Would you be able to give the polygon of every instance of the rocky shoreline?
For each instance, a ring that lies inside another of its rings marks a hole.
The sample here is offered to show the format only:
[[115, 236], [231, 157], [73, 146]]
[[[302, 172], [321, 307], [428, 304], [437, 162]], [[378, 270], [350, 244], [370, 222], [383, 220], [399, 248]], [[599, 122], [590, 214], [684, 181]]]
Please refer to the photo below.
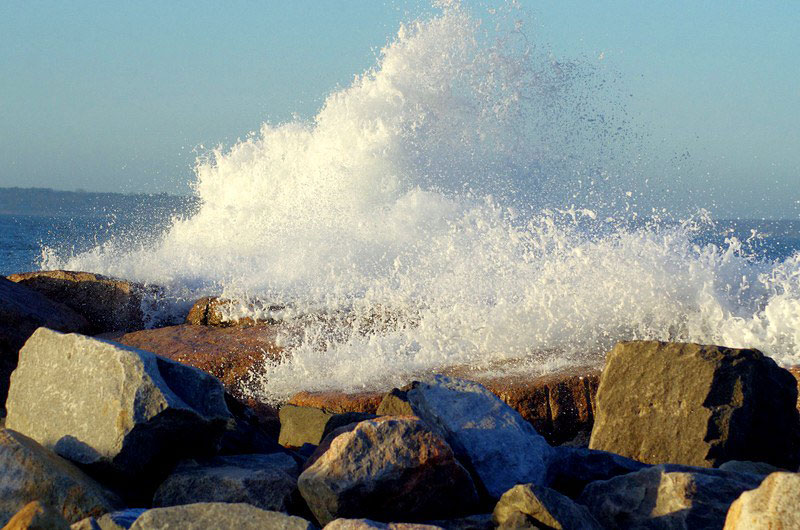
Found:
[[[154, 289], [85, 272], [52, 271], [0, 277], [0, 399], [7, 413], [0, 436], [0, 524], [8, 528], [394, 528], [398, 529], [579, 528], [799, 528], [800, 522], [795, 491], [800, 482], [800, 422], [796, 370], [786, 370], [758, 351], [717, 346], [646, 341], [620, 343], [607, 355], [604, 367], [580, 367], [539, 377], [472, 377], [453, 373], [433, 375], [385, 393], [300, 392], [278, 409], [246, 393], [247, 373], [266, 357], [284, 354], [274, 340], [273, 306], [263, 320], [232, 322], [226, 315], [227, 300], [200, 299], [181, 323], [149, 329], [142, 307]], [[383, 310], [365, 323], [334, 316], [331, 325], [392, 326], [394, 317]]]

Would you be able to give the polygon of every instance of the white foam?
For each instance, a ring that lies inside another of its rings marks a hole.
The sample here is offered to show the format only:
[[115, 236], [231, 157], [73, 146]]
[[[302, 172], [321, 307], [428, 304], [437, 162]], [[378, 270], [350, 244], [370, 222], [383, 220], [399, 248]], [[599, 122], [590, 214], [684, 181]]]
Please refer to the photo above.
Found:
[[[43, 267], [88, 270], [165, 285], [180, 302], [202, 293], [289, 303], [301, 311], [346, 309], [367, 319], [377, 308], [388, 308], [401, 319], [397, 328], [370, 332], [344, 331], [332, 337], [323, 324], [309, 323], [301, 340], [285, 338], [293, 354], [256, 375], [267, 397], [279, 399], [299, 389], [384, 387], [405, 382], [409, 375], [450, 366], [495, 368], [509, 359], [514, 369], [539, 370], [596, 359], [617, 340], [640, 338], [699, 341], [761, 348], [785, 364], [800, 361], [800, 254], [777, 264], [748, 259], [733, 240], [726, 248], [695, 245], [692, 224], [628, 228], [610, 218], [600, 199], [609, 153], [617, 126], [611, 114], [595, 120], [607, 105], [586, 68], [538, 54], [512, 19], [499, 18], [500, 30], [488, 30], [456, 3], [435, 17], [405, 26], [382, 53], [377, 67], [356, 78], [350, 87], [331, 93], [313, 121], [263, 126], [257, 135], [198, 161], [195, 188], [203, 206], [192, 218], [176, 220], [157, 245], [124, 252], [113, 242], [72, 258], [46, 257]], [[544, 209], [560, 199], [566, 208]]]

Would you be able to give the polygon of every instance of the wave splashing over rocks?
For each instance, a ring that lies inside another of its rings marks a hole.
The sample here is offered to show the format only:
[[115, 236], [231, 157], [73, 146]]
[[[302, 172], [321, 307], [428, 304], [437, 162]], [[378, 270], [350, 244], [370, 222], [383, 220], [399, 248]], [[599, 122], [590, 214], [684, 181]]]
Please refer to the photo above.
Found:
[[[175, 308], [199, 293], [285, 304], [298, 314], [345, 315], [348, 325], [331, 326], [332, 318], [308, 318], [281, 338], [289, 354], [254, 375], [266, 397], [279, 399], [298, 389], [356, 389], [403, 384], [412, 375], [450, 368], [504, 371], [543, 371], [575, 363], [596, 362], [613, 343], [627, 339], [682, 340], [760, 348], [785, 363], [800, 360], [800, 253], [778, 262], [754, 259], [732, 238], [724, 247], [697, 243], [697, 234], [708, 222], [701, 216], [684, 223], [622, 223], [632, 216], [613, 201], [620, 184], [611, 175], [621, 171], [620, 154], [628, 137], [623, 107], [600, 73], [584, 63], [557, 61], [532, 44], [510, 7], [482, 21], [457, 3], [448, 3], [433, 17], [406, 25], [381, 52], [376, 67], [356, 77], [349, 87], [331, 93], [314, 119], [269, 126], [227, 150], [221, 148], [197, 161], [195, 191], [202, 204], [192, 217], [175, 220], [157, 243], [124, 252], [113, 242], [70, 258], [47, 257], [43, 267], [88, 270], [163, 285], [173, 293]], [[254, 305], [242, 304], [242, 318]]]

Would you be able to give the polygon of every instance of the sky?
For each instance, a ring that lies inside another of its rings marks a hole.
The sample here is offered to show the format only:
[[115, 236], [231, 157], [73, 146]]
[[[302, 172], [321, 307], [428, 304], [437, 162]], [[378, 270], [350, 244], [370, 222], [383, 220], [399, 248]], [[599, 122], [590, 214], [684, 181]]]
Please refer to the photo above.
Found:
[[[71, 190], [187, 193], [196, 157], [214, 145], [230, 145], [267, 121], [274, 124], [314, 115], [328, 93], [375, 64], [378, 51], [394, 36], [400, 23], [434, 11], [424, 2], [366, 0], [332, 1], [149, 1], [130, 2], [6, 0], [0, 4], [0, 186], [32, 186]], [[527, 34], [561, 60], [579, 59], [602, 66], [627, 94], [627, 111], [648, 139], [639, 157], [652, 162], [646, 170], [676, 183], [670, 193], [692, 194], [698, 203], [713, 202], [723, 216], [800, 218], [800, 37], [800, 1], [676, 0], [672, 2], [533, 0], [523, 3]], [[465, 0], [479, 15], [485, 7]]]

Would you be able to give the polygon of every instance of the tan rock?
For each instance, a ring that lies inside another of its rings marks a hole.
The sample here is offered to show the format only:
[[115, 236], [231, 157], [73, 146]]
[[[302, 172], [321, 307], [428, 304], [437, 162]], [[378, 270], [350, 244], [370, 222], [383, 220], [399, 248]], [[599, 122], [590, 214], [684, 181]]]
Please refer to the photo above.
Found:
[[558, 530], [602, 530], [602, 528], [586, 507], [576, 503], [567, 497], [554, 490], [545, 487], [532, 484], [519, 484], [503, 494], [495, 507], [493, 514], [494, 521], [500, 529], [543, 528]]
[[155, 287], [148, 287], [144, 285], [91, 273], [58, 270], [54, 271], [41, 271], [9, 275], [8, 279], [36, 291], [50, 299], [65, 305], [84, 317], [92, 325], [90, 332], [94, 334], [119, 330], [129, 331], [143, 328], [147, 326], [146, 316], [142, 309], [143, 303], [157, 299], [159, 290]]
[[796, 408], [797, 384], [791, 374], [757, 350], [737, 349], [705, 345], [648, 341], [618, 343], [607, 357], [597, 396], [597, 409], [589, 448], [609, 451], [647, 463], [673, 463], [698, 466], [715, 467], [728, 460], [762, 461], [788, 469], [797, 469], [800, 443], [800, 417]]
[[[286, 309], [283, 305], [267, 304], [261, 301], [245, 302], [215, 297], [205, 297], [196, 301], [186, 317], [186, 324], [222, 327], [246, 327], [256, 325], [273, 324], [277, 321], [273, 317], [278, 316]], [[239, 317], [243, 312], [256, 315], [256, 317]]]
[[758, 488], [745, 492], [730, 506], [725, 521], [724, 530], [752, 530], [785, 529], [800, 528], [800, 498], [798, 494], [800, 490], [800, 474], [785, 472], [777, 472], [771, 474], [762, 482]]
[[0, 433], [0, 512], [0, 524], [5, 524], [20, 510], [34, 500], [50, 506], [68, 522], [72, 523], [89, 516], [98, 516], [122, 506], [120, 500], [112, 493], [105, 489], [70, 462], [56, 455], [33, 440], [17, 432], [4, 428]]
[[478, 499], [470, 474], [456, 460], [451, 447], [417, 418], [384, 417], [359, 423], [354, 430], [339, 435], [332, 441], [328, 450], [299, 476], [298, 485], [301, 494], [319, 522], [324, 525], [337, 518], [365, 518], [388, 521], [418, 521], [455, 515], [470, 509]]

